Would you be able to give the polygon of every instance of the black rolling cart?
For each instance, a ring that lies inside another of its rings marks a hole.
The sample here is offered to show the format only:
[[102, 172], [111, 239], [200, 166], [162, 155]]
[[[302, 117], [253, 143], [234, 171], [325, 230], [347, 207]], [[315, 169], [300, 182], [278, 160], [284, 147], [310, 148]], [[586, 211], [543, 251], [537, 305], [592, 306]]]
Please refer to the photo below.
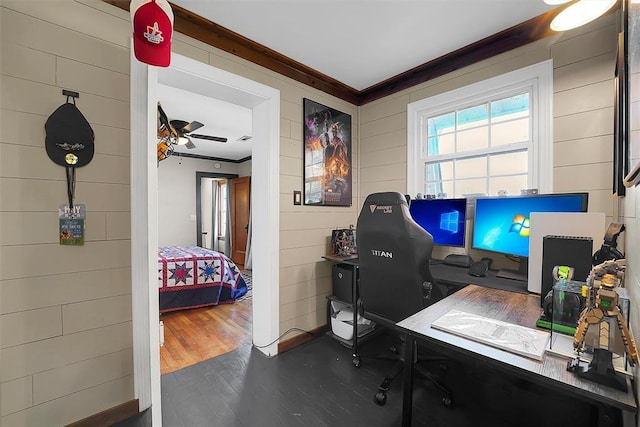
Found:
[[[373, 335], [375, 327], [362, 336], [358, 337], [358, 307], [357, 302], [359, 298], [358, 291], [358, 260], [357, 255], [344, 256], [328, 255], [322, 257], [335, 263], [332, 270], [333, 290], [333, 294], [327, 297], [327, 322], [330, 327], [329, 334], [344, 345], [352, 350], [353, 361], [354, 365], [359, 366], [360, 360], [358, 353], [358, 342]], [[334, 333], [332, 327], [332, 312], [333, 308], [332, 303], [351, 308], [353, 312], [352, 325], [352, 339], [348, 340]]]

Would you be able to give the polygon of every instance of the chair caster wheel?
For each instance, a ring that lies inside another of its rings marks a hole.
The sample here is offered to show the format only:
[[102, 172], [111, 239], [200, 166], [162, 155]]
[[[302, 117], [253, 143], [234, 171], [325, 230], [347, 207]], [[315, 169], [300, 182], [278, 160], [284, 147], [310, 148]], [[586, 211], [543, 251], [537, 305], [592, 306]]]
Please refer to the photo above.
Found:
[[376, 393], [374, 397], [374, 401], [377, 405], [382, 406], [386, 405], [387, 395], [385, 392], [380, 391]]
[[452, 404], [452, 401], [450, 397], [448, 396], [446, 396], [442, 398], [442, 404], [446, 407], [450, 408]]
[[358, 368], [361, 364], [361, 359], [358, 357], [357, 357], [353, 359], [352, 362], [354, 366], [354, 367]]

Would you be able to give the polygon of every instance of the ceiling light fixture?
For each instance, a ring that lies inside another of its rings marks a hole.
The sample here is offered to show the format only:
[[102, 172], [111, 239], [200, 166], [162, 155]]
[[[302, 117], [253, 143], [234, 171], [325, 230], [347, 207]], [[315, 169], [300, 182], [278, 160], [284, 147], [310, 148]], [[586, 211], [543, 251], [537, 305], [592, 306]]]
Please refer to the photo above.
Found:
[[189, 141], [189, 139], [183, 136], [179, 136], [177, 139], [176, 145], [186, 145]]
[[[564, 31], [576, 28], [594, 20], [607, 12], [616, 4], [617, 0], [578, 0], [569, 5], [556, 16], [550, 24], [550, 28], [555, 31]], [[561, 4], [569, 2], [562, 0], [543, 0], [548, 4]]]

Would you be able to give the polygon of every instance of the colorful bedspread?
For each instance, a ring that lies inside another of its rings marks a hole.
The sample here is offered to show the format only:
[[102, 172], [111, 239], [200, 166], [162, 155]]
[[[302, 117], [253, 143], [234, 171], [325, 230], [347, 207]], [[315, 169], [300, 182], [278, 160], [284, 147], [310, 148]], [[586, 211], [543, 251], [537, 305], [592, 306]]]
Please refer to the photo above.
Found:
[[246, 294], [248, 289], [244, 279], [235, 263], [223, 254], [215, 251], [195, 246], [170, 246], [159, 248], [158, 258], [159, 294], [160, 312], [164, 312], [233, 302], [240, 297]]

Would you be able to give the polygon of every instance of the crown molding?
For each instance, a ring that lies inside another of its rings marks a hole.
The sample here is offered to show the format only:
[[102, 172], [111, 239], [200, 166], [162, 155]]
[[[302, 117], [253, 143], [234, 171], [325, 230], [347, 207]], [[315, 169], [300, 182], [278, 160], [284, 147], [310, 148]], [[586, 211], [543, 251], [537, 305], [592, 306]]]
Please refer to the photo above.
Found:
[[224, 158], [207, 156], [203, 155], [187, 153], [183, 152], [178, 152], [174, 151], [170, 157], [182, 157], [198, 159], [223, 162], [230, 163], [240, 164], [245, 162], [251, 160], [252, 156], [248, 156], [237, 160]]
[[[397, 75], [360, 91], [258, 43], [174, 4], [170, 3], [174, 13], [174, 31], [181, 33], [273, 71], [350, 103], [359, 106], [390, 95], [440, 76], [557, 33], [549, 29], [549, 24], [559, 10], [555, 9], [457, 50]], [[129, 12], [130, 0], [101, 0]]]

